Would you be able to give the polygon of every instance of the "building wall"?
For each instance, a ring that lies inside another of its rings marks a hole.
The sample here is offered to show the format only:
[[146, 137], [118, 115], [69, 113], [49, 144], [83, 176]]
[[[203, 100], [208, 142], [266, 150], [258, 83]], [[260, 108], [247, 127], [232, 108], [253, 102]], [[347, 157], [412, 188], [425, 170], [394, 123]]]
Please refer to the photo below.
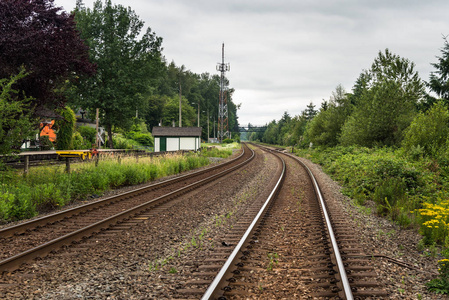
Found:
[[155, 137], [154, 140], [154, 152], [160, 152], [160, 137]]
[[[195, 151], [199, 149], [201, 145], [200, 146], [201, 141], [199, 137], [166, 137], [166, 151], [190, 150], [191, 150]], [[159, 152], [161, 151], [160, 146], [160, 137], [154, 137], [154, 150], [155, 152]]]
[[180, 140], [180, 149], [185, 150], [196, 150], [196, 138], [194, 137], [181, 137]]
[[167, 137], [167, 147], [166, 151], [176, 151], [180, 150], [179, 145], [179, 138], [177, 137]]

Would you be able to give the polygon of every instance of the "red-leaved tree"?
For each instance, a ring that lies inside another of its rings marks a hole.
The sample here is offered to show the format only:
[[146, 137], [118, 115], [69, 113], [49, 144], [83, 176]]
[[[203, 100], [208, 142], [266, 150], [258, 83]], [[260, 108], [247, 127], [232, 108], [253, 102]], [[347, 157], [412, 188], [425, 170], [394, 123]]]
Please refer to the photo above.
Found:
[[33, 97], [32, 105], [34, 109], [34, 115], [38, 117], [53, 117], [55, 108], [64, 106], [65, 100], [62, 91], [66, 82], [72, 80], [83, 74], [94, 74], [95, 66], [88, 61], [88, 49], [81, 39], [74, 23], [73, 15], [68, 14], [60, 8], [54, 6], [53, 0], [0, 0], [0, 78], [7, 78], [20, 72], [23, 66], [28, 75], [17, 82], [14, 88], [24, 93], [23, 97]]

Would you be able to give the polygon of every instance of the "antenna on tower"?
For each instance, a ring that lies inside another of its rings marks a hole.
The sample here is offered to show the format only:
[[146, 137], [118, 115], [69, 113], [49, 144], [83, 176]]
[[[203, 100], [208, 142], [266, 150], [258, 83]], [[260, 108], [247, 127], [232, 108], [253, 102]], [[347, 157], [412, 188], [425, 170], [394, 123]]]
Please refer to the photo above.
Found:
[[222, 45], [222, 62], [217, 64], [217, 71], [221, 72], [220, 83], [219, 103], [218, 122], [218, 138], [221, 143], [226, 137], [230, 138], [229, 126], [228, 121], [227, 93], [228, 88], [226, 85], [225, 77], [225, 73], [230, 70], [230, 64], [224, 62], [224, 42]]

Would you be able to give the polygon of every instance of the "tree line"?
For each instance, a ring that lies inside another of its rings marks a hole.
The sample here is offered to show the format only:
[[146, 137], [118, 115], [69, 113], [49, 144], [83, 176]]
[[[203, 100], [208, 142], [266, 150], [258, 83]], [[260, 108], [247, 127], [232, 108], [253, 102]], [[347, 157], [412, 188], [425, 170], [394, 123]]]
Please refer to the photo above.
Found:
[[427, 82], [420, 78], [413, 62], [394, 53], [387, 49], [378, 53], [369, 69], [362, 71], [349, 93], [339, 84], [328, 100], [323, 101], [317, 110], [311, 102], [299, 116], [291, 117], [286, 111], [279, 121], [274, 120], [267, 124], [266, 132], [255, 132], [249, 135], [249, 140], [258, 140], [263, 142], [288, 146], [307, 147], [327, 147], [356, 145], [367, 147], [403, 147], [412, 152], [418, 152], [424, 155], [437, 155], [447, 150], [449, 117], [449, 44], [444, 36], [444, 44], [437, 62], [430, 64], [435, 68]]
[[[182, 65], [176, 65], [174, 61], [168, 63], [163, 55], [162, 38], [145, 25], [133, 9], [117, 4], [112, 4], [111, 0], [97, 0], [91, 8], [87, 8], [81, 0], [77, 0], [75, 10], [70, 14], [55, 6], [52, 0], [35, 1], [19, 0], [1, 0], [0, 8], [0, 152], [8, 153], [19, 148], [23, 140], [37, 131], [39, 121], [53, 119], [59, 120], [59, 128], [65, 126], [74, 127], [69, 121], [64, 119], [64, 110], [85, 110], [89, 119], [95, 119], [96, 109], [100, 111], [100, 125], [107, 130], [109, 145], [112, 149], [113, 132], [130, 130], [140, 123], [146, 127], [179, 125], [179, 104], [182, 108], [182, 126], [197, 126], [199, 109], [200, 124], [203, 128], [203, 139], [213, 135], [213, 123], [218, 121], [218, 100], [220, 85], [220, 75], [207, 73], [195, 74]], [[233, 88], [228, 88], [227, 94], [230, 131], [238, 132], [237, 107], [232, 100]]]

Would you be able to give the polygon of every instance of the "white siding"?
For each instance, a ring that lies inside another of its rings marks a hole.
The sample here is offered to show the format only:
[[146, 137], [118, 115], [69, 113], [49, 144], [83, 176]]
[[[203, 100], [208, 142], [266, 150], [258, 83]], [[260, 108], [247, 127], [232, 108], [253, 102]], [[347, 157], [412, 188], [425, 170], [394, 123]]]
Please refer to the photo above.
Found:
[[181, 137], [180, 140], [180, 149], [183, 150], [196, 150], [195, 148], [196, 144], [195, 137]]
[[160, 152], [160, 137], [155, 137], [154, 140], [154, 152]]
[[167, 147], [166, 151], [175, 151], [179, 150], [179, 138], [177, 137], [167, 137], [167, 144], [166, 142]]

